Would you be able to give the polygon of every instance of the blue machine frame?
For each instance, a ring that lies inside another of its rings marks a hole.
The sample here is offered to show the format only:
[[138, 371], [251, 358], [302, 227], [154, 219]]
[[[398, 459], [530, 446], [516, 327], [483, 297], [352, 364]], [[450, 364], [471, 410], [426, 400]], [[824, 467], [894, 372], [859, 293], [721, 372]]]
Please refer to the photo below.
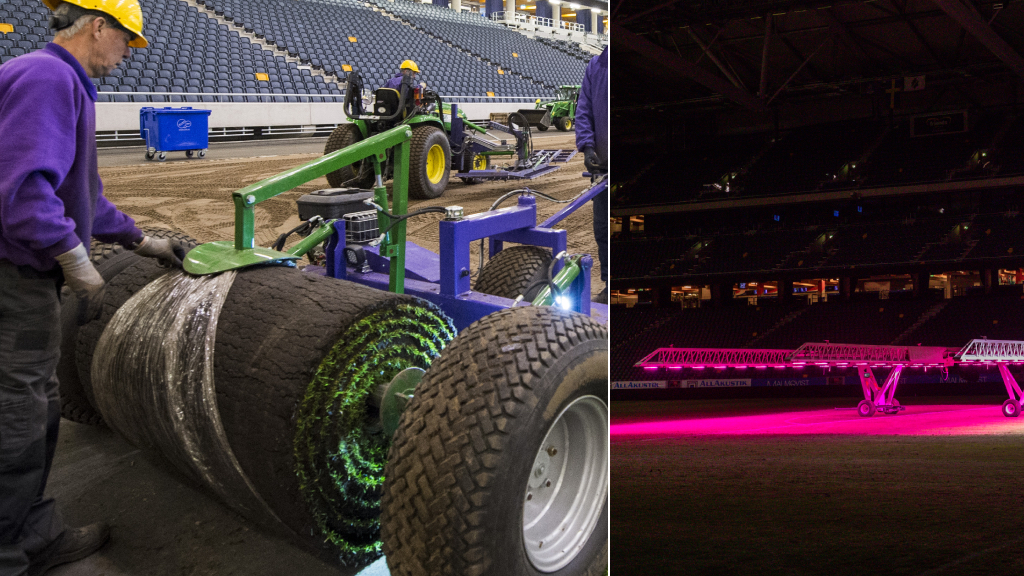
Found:
[[[512, 300], [470, 290], [470, 251], [472, 242], [489, 237], [491, 257], [501, 251], [504, 241], [549, 248], [554, 256], [567, 249], [567, 231], [549, 228], [606, 189], [607, 179], [593, 186], [556, 214], [537, 226], [536, 199], [527, 193], [520, 196], [516, 206], [470, 215], [460, 220], [440, 222], [440, 256], [411, 242], [406, 242], [405, 292], [435, 303], [452, 319], [459, 330], [487, 315], [514, 305]], [[389, 285], [390, 258], [380, 255], [376, 247], [365, 250], [370, 271], [363, 272], [347, 265], [344, 257], [345, 241], [345, 221], [339, 220], [334, 223], [335, 231], [326, 245], [326, 267], [307, 267], [307, 271], [356, 282], [386, 291]], [[589, 255], [581, 258], [581, 271], [564, 295], [570, 300], [569, 309], [592, 317], [602, 324], [607, 324], [608, 310], [606, 305], [591, 302], [590, 270], [594, 262]], [[555, 267], [556, 274], [561, 266], [560, 260]]]

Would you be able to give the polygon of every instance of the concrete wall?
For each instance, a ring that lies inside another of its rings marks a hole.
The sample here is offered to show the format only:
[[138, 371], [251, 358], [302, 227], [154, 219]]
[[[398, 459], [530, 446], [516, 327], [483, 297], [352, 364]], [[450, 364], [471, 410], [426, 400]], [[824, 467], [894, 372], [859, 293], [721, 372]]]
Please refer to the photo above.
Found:
[[[343, 123], [347, 121], [341, 103], [214, 103], [208, 102], [186, 103], [114, 103], [98, 102], [96, 106], [96, 130], [101, 132], [110, 131], [130, 131], [139, 129], [139, 115], [141, 107], [188, 107], [211, 110], [209, 128], [235, 127], [254, 127], [329, 124]], [[470, 119], [488, 119], [491, 112], [509, 112], [524, 108], [533, 108], [533, 101], [517, 103], [474, 103], [460, 104], [459, 108], [465, 111]]]

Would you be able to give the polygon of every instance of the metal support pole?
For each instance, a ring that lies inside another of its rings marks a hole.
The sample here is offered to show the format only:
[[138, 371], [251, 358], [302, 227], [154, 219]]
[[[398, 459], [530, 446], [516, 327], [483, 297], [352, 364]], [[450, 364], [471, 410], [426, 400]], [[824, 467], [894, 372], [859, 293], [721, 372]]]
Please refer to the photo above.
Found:
[[858, 374], [862, 387], [865, 400], [869, 402], [874, 403], [875, 396], [879, 389], [873, 370], [867, 367], [860, 367], [858, 370]]
[[898, 364], [889, 374], [876, 402], [876, 406], [892, 406], [894, 403], [894, 396], [896, 391], [903, 366]]
[[1023, 398], [1024, 400], [1024, 394], [1015, 379], [1009, 371], [1007, 364], [999, 364], [998, 367], [999, 371], [1005, 386], [1010, 400], [1020, 403]]
[[762, 56], [760, 82], [759, 86], [758, 97], [762, 99], [766, 97], [768, 75], [768, 57], [772, 26], [772, 15], [768, 14], [765, 19], [765, 32]]

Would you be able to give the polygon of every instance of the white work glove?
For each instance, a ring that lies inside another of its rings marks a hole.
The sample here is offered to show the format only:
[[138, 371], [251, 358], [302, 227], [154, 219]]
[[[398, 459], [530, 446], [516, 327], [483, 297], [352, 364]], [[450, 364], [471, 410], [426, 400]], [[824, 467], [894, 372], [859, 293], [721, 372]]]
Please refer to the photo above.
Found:
[[156, 258], [159, 260], [161, 266], [181, 268], [183, 259], [186, 253], [184, 248], [180, 244], [174, 243], [167, 239], [161, 238], [154, 238], [146, 235], [134, 250], [140, 256]]
[[89, 253], [81, 242], [72, 250], [54, 257], [62, 268], [66, 285], [78, 301], [77, 324], [82, 325], [100, 317], [106, 286], [105, 281], [89, 259]]

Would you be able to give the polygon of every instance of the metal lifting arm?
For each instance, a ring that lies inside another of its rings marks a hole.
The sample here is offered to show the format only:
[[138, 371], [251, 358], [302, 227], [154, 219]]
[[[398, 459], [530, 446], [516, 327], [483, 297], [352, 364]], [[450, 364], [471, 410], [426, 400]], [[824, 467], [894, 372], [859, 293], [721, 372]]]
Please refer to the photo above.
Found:
[[[389, 149], [394, 148], [394, 204], [391, 210], [393, 214], [404, 215], [407, 205], [411, 127], [402, 125], [246, 187], [233, 193], [235, 208], [235, 236], [233, 242], [214, 242], [203, 244], [190, 251], [185, 260], [184, 267], [187, 272], [198, 275], [211, 274], [253, 265], [294, 260], [331, 233], [334, 227], [325, 222], [308, 238], [286, 253], [255, 246], [255, 205], [366, 157], [374, 161], [375, 169], [385, 160]], [[392, 288], [401, 292], [404, 278], [404, 261], [405, 221], [395, 225], [390, 234], [386, 247], [392, 258]], [[381, 205], [386, 206], [386, 188], [376, 188]]]
[[[411, 128], [407, 126], [397, 127], [321, 157], [301, 166], [286, 171], [246, 187], [233, 193], [233, 199], [235, 206], [235, 248], [239, 250], [254, 248], [254, 239], [255, 205], [336, 170], [371, 156], [376, 156], [379, 161], [384, 160], [387, 150], [409, 141], [412, 135]], [[407, 155], [403, 160], [407, 167], [408, 163]]]

